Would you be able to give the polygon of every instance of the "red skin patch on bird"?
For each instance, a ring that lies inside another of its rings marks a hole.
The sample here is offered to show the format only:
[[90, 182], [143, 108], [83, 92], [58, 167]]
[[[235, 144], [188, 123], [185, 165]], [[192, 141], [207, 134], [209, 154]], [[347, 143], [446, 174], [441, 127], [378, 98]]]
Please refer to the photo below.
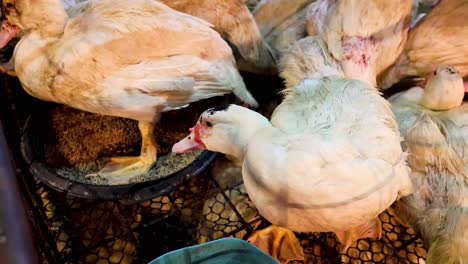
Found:
[[190, 131], [194, 133], [194, 137], [193, 140], [201, 146], [206, 149], [206, 147], [202, 140], [201, 139], [201, 134], [202, 126], [198, 123], [192, 128], [190, 128]]
[[344, 55], [344, 59], [353, 61], [355, 64], [366, 67], [369, 66], [372, 57], [375, 53], [376, 41], [375, 37], [371, 36], [370, 37], [350, 36], [352, 37], [347, 36], [343, 36], [342, 41], [343, 48], [345, 52]]

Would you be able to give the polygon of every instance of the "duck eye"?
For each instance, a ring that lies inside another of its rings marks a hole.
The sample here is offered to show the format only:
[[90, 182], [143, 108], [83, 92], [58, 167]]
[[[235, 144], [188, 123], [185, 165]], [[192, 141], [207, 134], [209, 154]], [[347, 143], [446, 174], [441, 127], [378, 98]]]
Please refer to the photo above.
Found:
[[212, 127], [213, 125], [211, 122], [207, 121], [206, 124], [207, 127]]
[[434, 75], [437, 75], [437, 71], [434, 71]]
[[10, 2], [8, 2], [7, 4], [6, 2], [6, 7], [9, 8], [13, 8], [14, 6], [14, 4]]

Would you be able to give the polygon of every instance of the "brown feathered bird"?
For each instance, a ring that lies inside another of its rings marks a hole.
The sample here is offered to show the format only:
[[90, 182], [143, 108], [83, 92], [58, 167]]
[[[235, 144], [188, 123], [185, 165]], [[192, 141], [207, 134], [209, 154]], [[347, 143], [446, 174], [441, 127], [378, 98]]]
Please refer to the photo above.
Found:
[[198, 17], [214, 25], [215, 29], [229, 42], [236, 48], [241, 58], [237, 60], [238, 66], [241, 70], [252, 72], [269, 74], [275, 72], [276, 68], [276, 64], [275, 59], [268, 45], [263, 39], [258, 27], [253, 16], [246, 5], [244, 0], [159, 0], [175, 10]]
[[468, 76], [468, 24], [465, 20], [468, 13], [468, 0], [443, 0], [437, 5], [410, 31], [407, 43], [403, 52], [396, 62], [388, 71], [380, 76], [379, 86], [384, 89], [389, 87], [406, 77], [424, 77], [433, 73], [437, 66], [443, 64], [452, 66], [459, 72], [462, 77]]
[[256, 22], [265, 40], [270, 46], [274, 54], [278, 61], [289, 46], [298, 40], [307, 36], [305, 27], [306, 21], [306, 17], [307, 7], [315, 0], [298, 0], [294, 1], [288, 0], [262, 0], [253, 11]]

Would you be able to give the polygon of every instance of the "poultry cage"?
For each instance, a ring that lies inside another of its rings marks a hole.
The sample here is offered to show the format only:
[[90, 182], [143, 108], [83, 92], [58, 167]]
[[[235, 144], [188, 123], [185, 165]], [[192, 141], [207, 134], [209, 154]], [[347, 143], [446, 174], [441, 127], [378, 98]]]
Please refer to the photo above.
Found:
[[[17, 79], [2, 75], [1, 104], [1, 120], [16, 166], [17, 177], [34, 233], [34, 243], [41, 257], [41, 263], [146, 263], [161, 255], [170, 251], [224, 237], [232, 237], [246, 239], [256, 231], [271, 225], [260, 216], [248, 196], [242, 183], [239, 169], [234, 166], [226, 166], [229, 162], [220, 156], [212, 165], [197, 176], [188, 179], [174, 189], [157, 197], [150, 197], [146, 200], [132, 203], [125, 199], [112, 201], [77, 198], [55, 190], [41, 183], [36, 176], [31, 174], [20, 152], [22, 130], [29, 115], [41, 106], [41, 102], [28, 96], [21, 87]], [[383, 226], [383, 237], [379, 240], [359, 240], [357, 245], [351, 246], [345, 254], [338, 254], [338, 244], [333, 233], [296, 233], [305, 254], [305, 263], [424, 263], [426, 252], [422, 240], [412, 229], [399, 223], [391, 208], [380, 215]], [[4, 228], [0, 225], [0, 240]]]

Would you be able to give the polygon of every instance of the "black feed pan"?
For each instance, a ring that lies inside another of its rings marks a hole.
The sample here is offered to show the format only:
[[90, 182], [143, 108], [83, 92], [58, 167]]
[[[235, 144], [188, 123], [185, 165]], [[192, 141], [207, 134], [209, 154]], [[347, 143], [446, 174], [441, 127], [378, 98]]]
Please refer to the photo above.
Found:
[[120, 185], [112, 185], [112, 186], [88, 184], [70, 180], [56, 174], [55, 169], [47, 164], [45, 160], [44, 147], [39, 135], [44, 132], [44, 117], [48, 115], [43, 111], [39, 111], [29, 116], [22, 131], [21, 144], [21, 151], [24, 158], [29, 167], [29, 171], [41, 181], [48, 186], [58, 191], [64, 192], [76, 197], [91, 199], [108, 200], [118, 200], [123, 199], [127, 203], [135, 203], [157, 197], [174, 190], [189, 179], [199, 174], [208, 167], [211, 162], [215, 159], [217, 153], [205, 151], [186, 167], [164, 178], [150, 181]]

